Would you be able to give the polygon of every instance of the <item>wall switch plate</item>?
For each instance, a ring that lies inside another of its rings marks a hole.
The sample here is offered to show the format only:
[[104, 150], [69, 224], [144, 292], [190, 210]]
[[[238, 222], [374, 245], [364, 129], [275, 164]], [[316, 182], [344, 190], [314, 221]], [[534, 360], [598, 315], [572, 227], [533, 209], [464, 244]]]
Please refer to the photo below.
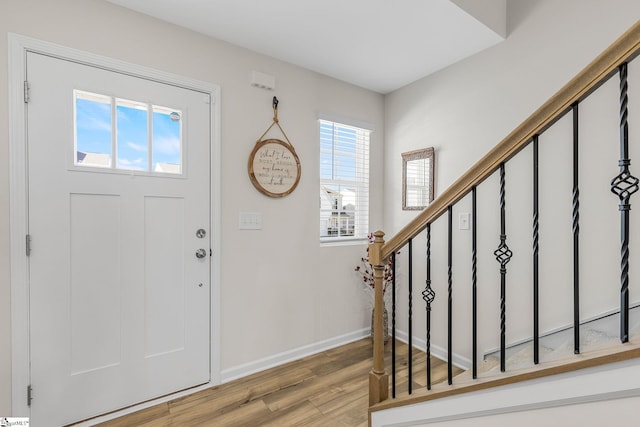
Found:
[[244, 230], [258, 230], [262, 229], [262, 217], [261, 213], [257, 212], [239, 212], [239, 229]]
[[468, 213], [460, 213], [459, 216], [459, 230], [469, 230], [470, 228], [470, 214]]

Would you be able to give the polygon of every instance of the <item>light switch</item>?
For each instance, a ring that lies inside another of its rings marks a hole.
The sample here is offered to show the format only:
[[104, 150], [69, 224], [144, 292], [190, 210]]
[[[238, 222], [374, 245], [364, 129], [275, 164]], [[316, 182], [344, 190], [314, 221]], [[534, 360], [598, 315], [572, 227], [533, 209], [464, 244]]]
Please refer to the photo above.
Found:
[[239, 229], [244, 230], [258, 230], [262, 229], [262, 218], [261, 213], [257, 212], [240, 212], [239, 217]]
[[460, 213], [459, 216], [459, 230], [469, 230], [470, 228], [470, 214], [468, 213]]

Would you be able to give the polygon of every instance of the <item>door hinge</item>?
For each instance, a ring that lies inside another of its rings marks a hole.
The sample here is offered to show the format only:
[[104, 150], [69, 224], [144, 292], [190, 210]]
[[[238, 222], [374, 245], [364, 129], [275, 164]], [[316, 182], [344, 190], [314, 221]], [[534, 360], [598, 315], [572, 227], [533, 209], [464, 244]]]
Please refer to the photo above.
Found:
[[26, 252], [26, 256], [30, 256], [31, 250], [31, 239], [30, 234], [27, 234], [25, 238]]
[[29, 86], [28, 81], [24, 81], [24, 102], [25, 104], [29, 102]]
[[27, 404], [30, 408], [33, 398], [33, 390], [31, 385], [28, 385], [27, 390]]

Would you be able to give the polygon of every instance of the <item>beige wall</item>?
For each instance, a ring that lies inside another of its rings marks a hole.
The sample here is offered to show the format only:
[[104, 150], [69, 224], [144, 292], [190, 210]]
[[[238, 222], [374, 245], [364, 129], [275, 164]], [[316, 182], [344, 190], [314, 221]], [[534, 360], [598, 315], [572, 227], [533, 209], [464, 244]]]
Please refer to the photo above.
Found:
[[[430, 146], [435, 146], [437, 161], [436, 195], [440, 194], [461, 175], [640, 18], [640, 2], [633, 0], [509, 0], [508, 5], [509, 35], [504, 42], [392, 93], [385, 97], [385, 230], [390, 236], [417, 214], [401, 210], [401, 153]], [[609, 182], [618, 172], [617, 76], [595, 97], [581, 106], [581, 213], [581, 315], [585, 318], [616, 307], [619, 299], [619, 250], [618, 199], [609, 192]], [[543, 331], [572, 323], [571, 147], [571, 122], [564, 120], [541, 137], [540, 247], [542, 322]], [[507, 272], [507, 343], [531, 337], [532, 302], [532, 252], [531, 149], [526, 149], [507, 166], [507, 243], [514, 253]], [[480, 352], [499, 346], [499, 265], [492, 254], [499, 244], [498, 180], [495, 174], [478, 189], [478, 262], [479, 316], [484, 325], [480, 332]], [[458, 230], [458, 213], [472, 211], [469, 196], [454, 208], [454, 246], [453, 288], [454, 310], [454, 352], [470, 359], [471, 232]], [[442, 218], [432, 228], [432, 280], [437, 297], [433, 313], [432, 343], [446, 349], [447, 274], [446, 219]], [[640, 85], [640, 64], [637, 60], [630, 68], [630, 99], [632, 159], [640, 156], [640, 146], [637, 142], [640, 117], [636, 88]], [[423, 235], [415, 240], [414, 287], [423, 288], [425, 281], [424, 253], [425, 239]], [[640, 300], [640, 271], [631, 256], [631, 300]], [[424, 308], [417, 309], [414, 302], [414, 334], [424, 340]], [[632, 225], [632, 254], [640, 252], [640, 228]], [[404, 249], [400, 268], [401, 278], [406, 281], [406, 253]], [[639, 224], [638, 208], [631, 212], [633, 224]], [[406, 331], [405, 315], [400, 317], [400, 327]], [[631, 169], [638, 175], [638, 166], [635, 162]], [[403, 289], [399, 297], [403, 301], [407, 293]]]
[[[381, 170], [383, 133], [383, 99], [381, 95], [149, 18], [99, 0], [5, 0], [0, 3], [0, 83], [0, 100], [8, 99], [7, 50], [7, 32], [15, 33], [220, 85], [222, 97], [221, 104], [221, 249], [221, 370], [226, 370], [325, 340], [356, 332], [368, 326], [367, 304], [352, 269], [364, 250], [364, 245], [329, 247], [320, 247], [318, 240], [318, 113], [327, 113], [374, 124], [371, 144], [371, 170]], [[275, 95], [280, 99], [279, 120], [297, 149], [302, 165], [302, 178], [296, 191], [284, 199], [270, 199], [257, 192], [248, 179], [246, 167], [248, 156], [256, 140], [272, 120], [271, 99]], [[11, 362], [9, 218], [8, 104], [0, 101], [0, 261], [0, 415], [11, 415]], [[381, 195], [382, 175], [375, 172], [371, 178], [371, 228], [382, 226], [382, 200]], [[238, 215], [240, 211], [262, 212], [262, 231], [238, 231]], [[276, 76], [277, 89], [273, 92], [250, 87], [249, 79], [252, 69]]]

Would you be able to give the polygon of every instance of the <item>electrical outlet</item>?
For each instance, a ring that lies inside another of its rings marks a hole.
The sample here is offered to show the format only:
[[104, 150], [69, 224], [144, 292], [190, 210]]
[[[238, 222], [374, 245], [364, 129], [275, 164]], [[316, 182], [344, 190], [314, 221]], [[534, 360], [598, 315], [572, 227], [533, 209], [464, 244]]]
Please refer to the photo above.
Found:
[[469, 230], [470, 228], [470, 214], [468, 213], [460, 213], [459, 216], [459, 230]]

